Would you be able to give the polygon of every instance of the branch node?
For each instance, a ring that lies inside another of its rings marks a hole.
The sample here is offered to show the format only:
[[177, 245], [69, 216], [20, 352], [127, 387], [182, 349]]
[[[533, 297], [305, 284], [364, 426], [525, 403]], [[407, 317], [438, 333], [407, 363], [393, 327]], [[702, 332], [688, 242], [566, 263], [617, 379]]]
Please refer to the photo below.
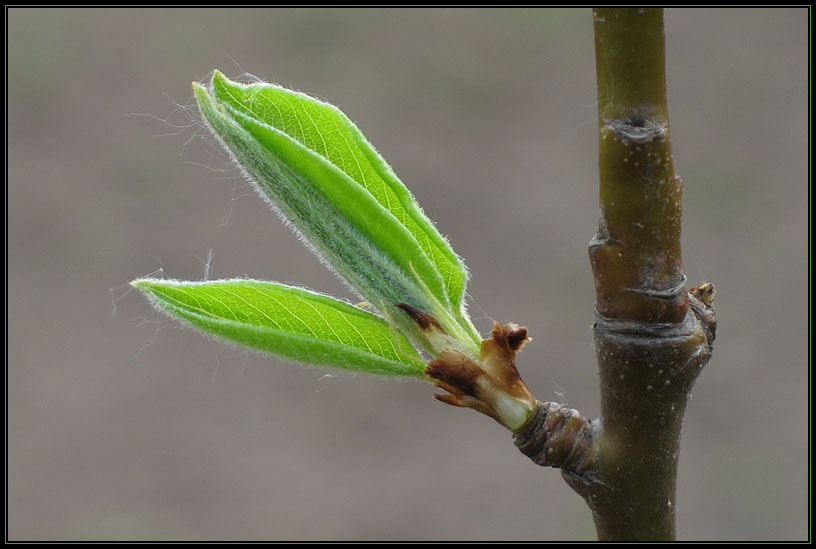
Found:
[[563, 407], [557, 403], [547, 402], [538, 402], [537, 408], [525, 426], [514, 434], [514, 442], [521, 452], [538, 465], [557, 467], [580, 476], [592, 463], [592, 446], [595, 436], [595, 425], [576, 410]]
[[679, 282], [671, 287], [664, 289], [657, 289], [653, 287], [627, 288], [625, 290], [637, 293], [652, 298], [666, 300], [670, 300], [675, 299], [685, 291], [686, 280], [687, 280], [685, 275], [681, 275]]
[[632, 144], [641, 145], [649, 143], [658, 143], [664, 141], [668, 135], [668, 125], [666, 120], [654, 116], [650, 116], [646, 113], [636, 109], [631, 114], [629, 117], [622, 119], [604, 119], [604, 131], [612, 133], [617, 138], [624, 142]]

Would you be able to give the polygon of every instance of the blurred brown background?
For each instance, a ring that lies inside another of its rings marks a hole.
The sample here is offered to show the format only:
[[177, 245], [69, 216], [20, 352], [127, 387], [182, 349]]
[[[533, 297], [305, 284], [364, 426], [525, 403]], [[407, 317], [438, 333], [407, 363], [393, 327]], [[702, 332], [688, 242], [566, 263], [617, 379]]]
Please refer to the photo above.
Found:
[[[218, 68], [237, 78], [243, 71], [326, 98], [341, 107], [378, 147], [471, 268], [472, 311], [484, 331], [493, 319], [525, 323], [535, 339], [520, 359], [521, 372], [538, 397], [562, 400], [596, 418], [599, 399], [591, 335], [593, 288], [586, 248], [597, 221], [594, 51], [589, 10], [301, 10], [11, 9], [8, 14], [8, 529], [9, 539], [473, 539], [593, 539], [590, 511], [554, 471], [535, 467], [513, 447], [509, 434], [484, 416], [433, 402], [431, 386], [296, 366], [235, 351], [163, 320], [125, 283], [162, 267], [165, 277], [200, 279], [209, 263], [212, 278], [246, 276], [298, 283], [337, 295], [351, 297], [229, 168], [224, 156], [197, 128], [191, 104], [190, 82]], [[678, 516], [680, 539], [802, 539], [808, 536], [808, 244], [808, 13], [806, 9], [668, 10], [667, 14], [669, 99], [677, 170], [685, 178], [684, 259], [690, 282], [716, 281], [720, 326], [713, 360], [697, 383], [685, 424], [679, 475]]]

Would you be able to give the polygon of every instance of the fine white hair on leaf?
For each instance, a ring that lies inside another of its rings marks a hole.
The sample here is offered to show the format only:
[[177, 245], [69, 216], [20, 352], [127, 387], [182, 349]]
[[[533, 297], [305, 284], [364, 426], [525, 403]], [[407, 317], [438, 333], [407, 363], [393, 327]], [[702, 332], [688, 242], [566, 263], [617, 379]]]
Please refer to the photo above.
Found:
[[245, 80], [251, 83], [263, 83], [264, 80], [257, 76], [244, 70], [240, 63], [231, 55], [225, 51], [224, 53], [228, 59], [229, 58], [231, 62], [235, 64], [241, 74], [238, 76], [238, 80]]
[[[118, 302], [135, 290], [130, 281], [109, 289], [111, 297], [111, 310], [110, 315], [112, 318], [117, 316], [118, 310]], [[161, 266], [140, 278], [152, 278], [161, 279], [164, 274], [164, 270]]]
[[568, 405], [568, 401], [566, 397], [566, 391], [562, 388], [553, 380], [553, 384], [555, 387], [554, 393], [558, 398], [559, 403], [563, 406]]
[[204, 262], [204, 273], [203, 280], [209, 280], [212, 274], [212, 264], [214, 257], [214, 248], [208, 248], [206, 259]]

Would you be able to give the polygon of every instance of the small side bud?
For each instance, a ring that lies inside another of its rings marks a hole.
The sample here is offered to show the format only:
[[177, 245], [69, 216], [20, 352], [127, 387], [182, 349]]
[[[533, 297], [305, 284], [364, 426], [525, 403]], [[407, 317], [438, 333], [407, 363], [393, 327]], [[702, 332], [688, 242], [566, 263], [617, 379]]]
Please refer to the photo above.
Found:
[[714, 299], [716, 296], [716, 290], [714, 284], [705, 282], [696, 287], [692, 287], [689, 291], [691, 295], [709, 307], [713, 304]]
[[690, 298], [689, 303], [692, 309], [704, 328], [709, 345], [712, 345], [716, 335], [716, 327], [717, 323], [716, 316], [713, 306], [713, 302], [716, 295], [716, 290], [713, 283], [703, 282], [699, 286], [693, 287], [689, 290], [689, 294]]

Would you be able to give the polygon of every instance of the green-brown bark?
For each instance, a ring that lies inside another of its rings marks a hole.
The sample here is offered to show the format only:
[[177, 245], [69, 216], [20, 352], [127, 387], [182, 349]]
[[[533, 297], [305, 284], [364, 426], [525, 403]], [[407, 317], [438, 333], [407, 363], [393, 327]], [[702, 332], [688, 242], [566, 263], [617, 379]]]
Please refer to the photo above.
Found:
[[[490, 356], [492, 367], [480, 366], [461, 353], [444, 352], [430, 365], [426, 373], [451, 394], [437, 396], [446, 403], [477, 409], [511, 429], [518, 449], [539, 465], [561, 468], [564, 478], [589, 503], [600, 540], [674, 540], [676, 478], [682, 420], [692, 386], [711, 353], [716, 324], [713, 308], [714, 287], [708, 283], [687, 290], [681, 259], [682, 180], [674, 174], [666, 97], [663, 17], [662, 8], [600, 8], [594, 10], [599, 111], [600, 222], [588, 250], [597, 288], [594, 333], [601, 386], [601, 417], [593, 422], [578, 412], [553, 403], [534, 400], [515, 368], [515, 354], [527, 338], [527, 330], [512, 324], [494, 329], [492, 338], [482, 344], [482, 362]], [[525, 422], [508, 421], [500, 412], [509, 397], [524, 403]]]
[[591, 423], [574, 410], [563, 411], [543, 402], [532, 420], [514, 435], [519, 448], [538, 464], [561, 467], [564, 478], [589, 503], [600, 540], [672, 540], [675, 536], [675, 503], [677, 463], [683, 415], [693, 383], [710, 356], [716, 322], [712, 308], [713, 286], [707, 284], [687, 290], [681, 262], [681, 179], [675, 175], [669, 130], [665, 79], [663, 10], [642, 8], [599, 8], [594, 10], [599, 109], [600, 220], [598, 229], [590, 244], [589, 253], [596, 284], [596, 318], [594, 333], [601, 385], [601, 418]]

